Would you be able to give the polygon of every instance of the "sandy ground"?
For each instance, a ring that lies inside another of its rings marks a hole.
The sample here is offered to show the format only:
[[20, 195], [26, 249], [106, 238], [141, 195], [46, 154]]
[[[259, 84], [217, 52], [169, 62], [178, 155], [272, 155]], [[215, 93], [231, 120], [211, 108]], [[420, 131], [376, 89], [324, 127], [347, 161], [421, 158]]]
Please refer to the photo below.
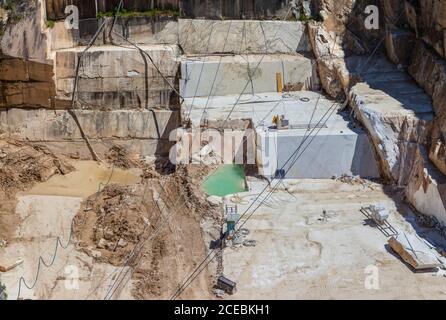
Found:
[[[206, 254], [204, 237], [209, 238], [209, 233], [219, 229], [214, 226], [209, 207], [200, 190], [201, 180], [207, 171], [198, 169], [185, 171], [178, 174], [164, 175], [152, 171], [147, 179], [147, 171], [136, 168], [125, 170], [91, 161], [70, 160], [75, 170], [65, 175], [54, 175], [46, 181], [37, 183], [31, 188], [17, 194], [15, 213], [17, 220], [13, 236], [9, 238], [7, 245], [0, 248], [0, 264], [7, 266], [19, 260], [23, 261], [20, 265], [11, 270], [1, 274], [1, 281], [6, 285], [8, 299], [168, 299]], [[115, 250], [108, 251], [88, 236], [101, 227], [116, 229], [120, 236], [120, 227], [126, 228], [127, 245], [134, 236], [142, 249], [136, 259], [129, 264], [120, 262]], [[187, 299], [211, 298], [209, 274], [206, 270], [180, 298]], [[132, 224], [141, 219], [149, 221], [149, 235], [159, 228], [159, 234], [147, 241], [145, 234], [139, 234]], [[115, 203], [115, 196], [106, 192], [111, 187], [130, 191], [124, 193], [119, 203]], [[200, 222], [206, 215], [208, 224], [205, 228], [211, 231], [202, 233]], [[75, 232], [70, 241], [71, 230], [85, 230], [86, 237], [81, 237]], [[104, 213], [108, 219], [100, 219], [100, 224], [95, 223]]]
[[[414, 223], [415, 217], [409, 212], [409, 208], [402, 207], [386, 194], [380, 185], [372, 184], [365, 186], [358, 184], [350, 184], [332, 180], [299, 180], [283, 185], [254, 213], [245, 226], [250, 232], [247, 238], [258, 241], [255, 247], [240, 246], [227, 248], [224, 252], [224, 274], [232, 280], [237, 282], [237, 293], [226, 298], [233, 299], [429, 299], [446, 299], [446, 280], [441, 269], [436, 273], [414, 273], [401, 261], [386, 249], [387, 238], [377, 229], [365, 223], [366, 217], [359, 211], [360, 207], [376, 203], [385, 204], [392, 212], [389, 220], [394, 227], [401, 231], [414, 232], [414, 225], [422, 238], [434, 237], [431, 232], [418, 228]], [[241, 214], [265, 184], [256, 180], [250, 182], [250, 192], [238, 194], [241, 198], [233, 199], [238, 205]], [[371, 280], [370, 276], [376, 269], [378, 277]], [[405, 216], [397, 212], [397, 203], [400, 210]], [[324, 219], [323, 210], [327, 213]], [[365, 285], [371, 283], [379, 285]]]
[[[2, 281], [6, 286], [9, 299], [25, 298], [29, 299], [102, 299], [114, 278], [106, 276], [116, 273], [120, 268], [105, 264], [94, 263], [93, 259], [84, 253], [77, 251], [72, 243], [68, 244], [70, 236], [72, 219], [78, 212], [82, 201], [90, 195], [95, 193], [108, 181], [125, 185], [141, 181], [137, 171], [127, 171], [111, 167], [91, 161], [77, 161], [73, 163], [76, 170], [66, 175], [55, 175], [45, 182], [39, 183], [25, 193], [19, 194], [17, 201], [16, 212], [20, 219], [20, 223], [17, 227], [13, 238], [6, 247], [0, 249], [0, 261], [7, 266], [19, 260], [24, 260], [21, 265], [1, 275]], [[130, 296], [130, 292], [124, 291], [120, 294], [124, 298]], [[53, 255], [59, 238], [59, 243], [56, 255]], [[39, 262], [40, 255], [44, 260]]]

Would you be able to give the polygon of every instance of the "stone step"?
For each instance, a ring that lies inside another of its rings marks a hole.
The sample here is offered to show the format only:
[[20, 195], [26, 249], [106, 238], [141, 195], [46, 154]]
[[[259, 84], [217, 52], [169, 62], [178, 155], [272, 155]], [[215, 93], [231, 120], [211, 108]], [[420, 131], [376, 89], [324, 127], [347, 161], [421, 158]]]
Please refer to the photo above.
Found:
[[[154, 111], [145, 110], [135, 111], [130, 110], [108, 111], [100, 111], [78, 110], [76, 113], [79, 121], [87, 137], [91, 139], [104, 139], [108, 138], [121, 139], [169, 139], [169, 133], [180, 125], [179, 116], [179, 111], [156, 110]], [[14, 108], [6, 110], [0, 110], [0, 126], [5, 132], [13, 134], [20, 139], [34, 142], [53, 141], [75, 141], [82, 140], [81, 134], [72, 116], [65, 110], [53, 110], [37, 109], [29, 110]]]
[[[311, 52], [310, 43], [305, 31], [305, 25], [299, 21], [255, 20], [217, 20], [183, 19], [140, 17], [118, 17], [111, 33], [113, 22], [113, 18], [106, 18], [106, 24], [102, 33], [95, 42], [95, 46], [108, 45], [112, 43], [116, 45], [129, 45], [122, 37], [136, 44], [161, 44], [180, 45], [186, 54], [235, 53], [249, 53], [253, 54], [274, 53], [281, 53], [294, 54], [298, 52]], [[85, 20], [80, 24], [79, 29], [66, 30], [63, 20], [56, 22], [54, 27], [49, 30], [50, 38], [50, 46], [53, 51], [87, 45], [102, 23], [100, 20]]]
[[[82, 107], [90, 109], [112, 109], [159, 108], [174, 108], [178, 106], [178, 98], [170, 86], [178, 87], [176, 77], [179, 65], [179, 48], [175, 45], [142, 45], [141, 49], [148, 53], [154, 62], [153, 65], [149, 58], [133, 47], [125, 46], [120, 47], [114, 46], [99, 46], [90, 48], [84, 55], [79, 71], [78, 86], [78, 104]], [[78, 47], [71, 49], [57, 50], [55, 57], [55, 71], [57, 99], [64, 100], [70, 100], [73, 92], [77, 62], [85, 47]]]
[[279, 53], [294, 54], [298, 52], [308, 52], [311, 50], [309, 40], [305, 31], [305, 25], [298, 21], [270, 21], [248, 20], [211, 20], [189, 19], [179, 19], [179, 43], [186, 54], [206, 54], [217, 53], [252, 54]]
[[278, 86], [276, 75], [280, 76], [285, 90], [294, 90], [309, 89], [318, 86], [318, 80], [315, 60], [299, 55], [269, 54], [271, 55], [237, 55], [187, 56], [181, 59], [181, 69], [180, 92], [184, 98], [214, 96], [221, 96], [235, 94], [258, 94], [264, 92], [277, 92]]

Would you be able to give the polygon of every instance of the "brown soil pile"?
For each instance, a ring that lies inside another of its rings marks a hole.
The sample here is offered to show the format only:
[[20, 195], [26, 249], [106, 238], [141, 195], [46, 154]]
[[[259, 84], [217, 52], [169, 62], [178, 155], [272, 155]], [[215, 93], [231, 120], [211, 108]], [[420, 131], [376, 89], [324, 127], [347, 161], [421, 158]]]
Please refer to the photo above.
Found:
[[57, 157], [45, 147], [37, 146], [33, 146], [13, 141], [0, 141], [0, 188], [3, 192], [5, 196], [10, 198], [14, 197], [16, 192], [28, 189], [35, 183], [45, 181], [55, 174], [65, 174], [75, 169], [62, 159]]
[[[90, 197], [83, 205], [81, 212], [75, 217], [74, 224], [74, 231], [77, 237], [80, 241], [80, 246], [84, 248], [93, 248], [98, 251], [101, 255], [96, 255], [96, 259], [101, 262], [106, 262], [118, 266], [126, 263], [126, 256], [128, 256], [137, 243], [141, 241], [147, 235], [149, 230], [149, 213], [146, 206], [142, 200], [143, 190], [140, 185], [133, 187], [126, 187], [113, 184], [109, 184], [100, 192]], [[87, 250], [86, 253], [92, 253]]]
[[19, 224], [19, 219], [15, 212], [15, 207], [16, 203], [15, 196], [18, 191], [24, 191], [32, 187], [35, 183], [45, 181], [55, 174], [66, 174], [74, 169], [63, 159], [59, 158], [44, 147], [36, 146], [32, 146], [28, 144], [7, 139], [9, 140], [0, 140], [0, 240], [9, 240], [13, 235], [16, 228]]
[[[186, 169], [179, 169], [174, 174], [164, 175], [155, 172], [146, 175], [142, 183], [127, 187], [109, 185], [97, 194], [90, 197], [83, 205], [74, 222], [74, 233], [79, 242], [79, 248], [100, 262], [106, 262], [118, 266], [132, 266], [133, 296], [138, 299], [170, 298], [183, 280], [202, 260], [207, 255], [200, 222], [204, 215], [211, 215], [215, 209], [209, 206], [203, 195], [196, 191], [198, 178], [189, 177]], [[185, 292], [185, 297], [207, 297], [209, 290], [209, 273], [204, 271], [191, 287], [191, 291]], [[115, 298], [123, 287], [130, 283], [126, 278], [117, 288]], [[206, 170], [196, 170], [202, 176]]]
[[116, 167], [124, 169], [134, 168], [138, 165], [138, 161], [137, 160], [132, 158], [127, 149], [117, 145], [114, 145], [114, 146], [110, 148], [106, 154], [107, 161]]

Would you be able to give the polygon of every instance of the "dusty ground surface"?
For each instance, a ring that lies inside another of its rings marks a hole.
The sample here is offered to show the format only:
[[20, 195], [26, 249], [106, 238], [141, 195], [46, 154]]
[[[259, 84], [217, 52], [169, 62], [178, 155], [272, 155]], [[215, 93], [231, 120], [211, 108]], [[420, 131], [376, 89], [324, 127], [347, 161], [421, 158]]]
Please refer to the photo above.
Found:
[[15, 228], [19, 220], [18, 216], [13, 212], [16, 205], [15, 193], [28, 189], [36, 183], [45, 181], [56, 174], [64, 174], [68, 173], [74, 169], [65, 159], [57, 157], [48, 150], [42, 147], [35, 147], [12, 140], [0, 140], [0, 241], [9, 241], [13, 236]]
[[[11, 270], [1, 274], [2, 281], [6, 286], [9, 298], [52, 299], [79, 299], [84, 296], [91, 298], [101, 299], [109, 287], [105, 277], [120, 268], [107, 264], [95, 264], [87, 254], [77, 251], [71, 238], [72, 220], [81, 208], [81, 203], [90, 195], [95, 193], [110, 181], [124, 185], [139, 182], [141, 173], [134, 170], [126, 171], [90, 161], [74, 161], [66, 159], [61, 160], [50, 154], [42, 154], [26, 147], [29, 152], [29, 161], [22, 162], [17, 166], [26, 172], [52, 172], [53, 175], [35, 174], [30, 177], [36, 177], [25, 183], [19, 178], [20, 192], [8, 193], [14, 204], [7, 210], [7, 216], [13, 217], [15, 223], [7, 226], [10, 233], [7, 244], [0, 248], [0, 263], [7, 266], [21, 260], [22, 264]], [[55, 163], [50, 161], [47, 157], [65, 162], [72, 171], [64, 175], [47, 164]], [[75, 287], [72, 281], [73, 277], [78, 278]], [[17, 175], [23, 177], [18, 168]], [[29, 167], [35, 170], [25, 170]]]
[[[131, 272], [118, 274], [106, 296], [107, 300], [119, 298], [123, 289], [130, 287], [132, 295], [138, 299], [168, 299], [184, 279], [205, 256], [206, 248], [201, 229], [200, 222], [204, 215], [209, 215], [213, 210], [188, 181], [194, 175], [185, 168], [180, 168], [176, 173], [163, 176], [152, 173], [139, 184], [123, 187], [111, 184], [98, 194], [92, 196], [83, 204], [83, 208], [75, 219], [74, 228], [76, 236], [80, 241], [78, 247], [100, 262], [106, 262], [116, 266], [132, 266]], [[199, 277], [183, 297], [190, 298], [208, 298], [210, 275], [206, 272]]]
[[[208, 171], [202, 168], [180, 168], [174, 173], [164, 161], [147, 164], [139, 162], [118, 150], [112, 149], [107, 158], [112, 164], [58, 158], [46, 150], [33, 147], [5, 143], [2, 147], [0, 179], [3, 192], [2, 208], [0, 225], [6, 232], [0, 233], [5, 240], [0, 247], [0, 264], [8, 266], [22, 260], [19, 266], [1, 274], [2, 281], [6, 286], [9, 298], [54, 299], [148, 299], [169, 298], [207, 252], [204, 238], [209, 239], [214, 237], [213, 230], [219, 230], [215, 210], [205, 199], [200, 187], [200, 182]], [[203, 273], [185, 293], [181, 298], [209, 298], [211, 278], [210, 273]], [[206, 221], [204, 229], [209, 231], [202, 233], [201, 222]]]
[[[387, 238], [377, 229], [365, 223], [366, 217], [359, 211], [360, 207], [383, 202], [392, 212], [390, 219], [391, 224], [400, 231], [417, 232], [421, 237], [444, 247], [446, 242], [429, 229], [424, 229], [416, 225], [414, 215], [410, 213], [410, 209], [401, 205], [386, 194], [380, 185], [376, 184], [347, 183], [333, 180], [301, 180], [285, 185], [281, 185], [253, 215], [247, 222], [245, 226], [250, 232], [246, 239], [256, 240], [256, 246], [252, 247], [241, 246], [224, 250], [224, 274], [237, 283], [238, 292], [234, 295], [226, 298], [239, 299], [411, 299], [446, 299], [446, 279], [442, 274], [442, 270], [436, 273], [414, 273], [401, 261], [386, 249]], [[241, 213], [256, 196], [265, 183], [257, 180], [250, 182], [251, 191], [240, 195], [232, 201], [237, 203]], [[379, 289], [366, 289], [365, 284], [367, 277], [371, 273], [367, 266], [377, 266]]]

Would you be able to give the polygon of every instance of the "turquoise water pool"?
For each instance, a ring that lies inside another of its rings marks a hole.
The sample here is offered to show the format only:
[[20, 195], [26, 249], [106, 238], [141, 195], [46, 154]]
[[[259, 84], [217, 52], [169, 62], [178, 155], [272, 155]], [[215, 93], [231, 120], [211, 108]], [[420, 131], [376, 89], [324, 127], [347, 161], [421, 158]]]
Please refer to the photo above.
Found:
[[234, 193], [245, 191], [245, 178], [244, 169], [242, 165], [222, 165], [209, 175], [203, 183], [203, 188], [205, 192], [209, 195], [223, 196]]

